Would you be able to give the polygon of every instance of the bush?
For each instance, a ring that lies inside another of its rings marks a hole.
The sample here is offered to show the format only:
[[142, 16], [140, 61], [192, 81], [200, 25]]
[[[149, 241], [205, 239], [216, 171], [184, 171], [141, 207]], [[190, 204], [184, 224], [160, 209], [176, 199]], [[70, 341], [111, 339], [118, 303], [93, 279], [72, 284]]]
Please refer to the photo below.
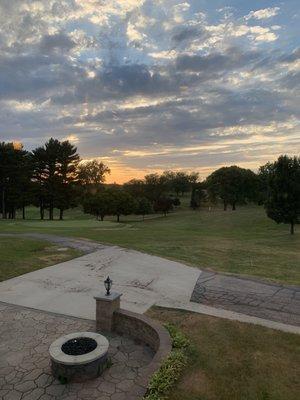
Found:
[[172, 345], [173, 349], [185, 349], [189, 347], [190, 343], [189, 339], [180, 331], [173, 325], [168, 323], [164, 325], [165, 327], [168, 331], [171, 337], [172, 341]]
[[146, 400], [162, 400], [166, 399], [169, 392], [181, 375], [182, 371], [187, 363], [187, 358], [186, 351], [190, 344], [188, 339], [174, 326], [170, 324], [166, 324], [165, 326], [169, 333], [172, 339], [172, 351], [168, 358], [164, 362], [156, 373], [152, 377], [148, 387], [147, 392], [144, 398]]

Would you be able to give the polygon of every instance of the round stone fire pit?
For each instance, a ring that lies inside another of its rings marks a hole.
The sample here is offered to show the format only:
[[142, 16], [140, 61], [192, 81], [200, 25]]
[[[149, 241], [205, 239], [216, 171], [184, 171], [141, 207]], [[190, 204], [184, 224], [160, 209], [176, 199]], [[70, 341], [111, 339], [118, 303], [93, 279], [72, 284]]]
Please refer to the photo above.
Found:
[[95, 378], [102, 374], [107, 365], [108, 350], [109, 344], [108, 340], [103, 336], [99, 334], [91, 332], [78, 332], [63, 336], [52, 343], [49, 349], [51, 360], [51, 367], [53, 376], [65, 383], [70, 381], [77, 382], [81, 382], [86, 380]]

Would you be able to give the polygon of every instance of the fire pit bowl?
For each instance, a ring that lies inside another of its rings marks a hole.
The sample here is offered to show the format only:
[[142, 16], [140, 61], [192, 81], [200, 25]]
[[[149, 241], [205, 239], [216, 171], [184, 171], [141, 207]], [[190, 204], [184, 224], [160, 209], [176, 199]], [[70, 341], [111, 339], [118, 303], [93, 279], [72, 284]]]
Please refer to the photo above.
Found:
[[103, 336], [93, 332], [77, 332], [63, 336], [52, 343], [49, 349], [51, 364], [52, 374], [63, 383], [70, 382], [82, 382], [86, 380], [95, 378], [102, 374], [107, 365], [109, 341]]

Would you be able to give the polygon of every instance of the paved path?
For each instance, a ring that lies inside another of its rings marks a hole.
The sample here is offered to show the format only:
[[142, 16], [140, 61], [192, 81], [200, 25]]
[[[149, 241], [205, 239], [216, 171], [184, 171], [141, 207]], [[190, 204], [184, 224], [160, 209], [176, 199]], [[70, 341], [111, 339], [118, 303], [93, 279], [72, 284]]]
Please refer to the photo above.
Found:
[[25, 236], [48, 240], [64, 246], [78, 248], [86, 253], [84, 256], [59, 264], [29, 273], [0, 283], [0, 301], [85, 318], [94, 319], [95, 306], [93, 297], [103, 290], [103, 281], [109, 275], [114, 280], [113, 290], [123, 293], [122, 306], [131, 311], [142, 313], [155, 304], [168, 307], [180, 308], [225, 318], [254, 323], [291, 332], [300, 333], [300, 288], [271, 284], [252, 279], [246, 279], [203, 271], [169, 260], [116, 246], [108, 246], [87, 240], [73, 239], [51, 235], [29, 233]]
[[210, 272], [202, 272], [198, 279], [191, 297], [191, 301], [210, 306], [218, 307], [249, 315], [294, 325], [300, 326], [300, 288], [296, 287], [271, 284], [255, 279], [252, 280], [233, 276], [228, 276]]
[[49, 354], [48, 350], [51, 343], [60, 336], [70, 333], [82, 331], [94, 331], [94, 322], [70, 317], [55, 315], [43, 312], [0, 303], [0, 399], [5, 400], [120, 400], [125, 400], [129, 397], [125, 393], [135, 386], [142, 368], [149, 364], [153, 357], [153, 352], [146, 346], [136, 343], [131, 339], [125, 336], [121, 337], [115, 334], [105, 334], [108, 338], [110, 343], [109, 350], [112, 366], [103, 373], [101, 377], [82, 383], [71, 383], [63, 385], [51, 375]]
[[[173, 304], [175, 300], [185, 304], [190, 301], [190, 297], [201, 271], [196, 268], [192, 268], [177, 262], [172, 261], [116, 246], [107, 246], [96, 244], [97, 249], [91, 253], [90, 244], [95, 245], [95, 243], [89, 241], [76, 239], [76, 243], [80, 243], [81, 251], [85, 245], [87, 254], [78, 258], [16, 277], [0, 283], [0, 301], [22, 305], [47, 311], [56, 312], [83, 318], [94, 319], [95, 305], [94, 296], [104, 291], [103, 283], [108, 275], [113, 279], [113, 290], [123, 293], [122, 300], [122, 306], [131, 311], [143, 313], [153, 305], [163, 301]], [[48, 235], [36, 234], [35, 238], [51, 240], [64, 246], [74, 245], [74, 239], [61, 238]]]

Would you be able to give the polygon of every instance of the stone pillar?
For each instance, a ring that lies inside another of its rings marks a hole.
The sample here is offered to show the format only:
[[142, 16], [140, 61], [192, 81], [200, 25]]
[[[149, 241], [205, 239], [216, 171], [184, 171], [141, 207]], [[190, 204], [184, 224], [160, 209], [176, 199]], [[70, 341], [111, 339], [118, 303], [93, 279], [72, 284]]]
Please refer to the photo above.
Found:
[[105, 294], [94, 297], [96, 301], [96, 330], [97, 332], [101, 331], [105, 331], [110, 332], [113, 330], [113, 315], [116, 310], [120, 309], [120, 299], [122, 295], [113, 291], [110, 295], [105, 295]]

